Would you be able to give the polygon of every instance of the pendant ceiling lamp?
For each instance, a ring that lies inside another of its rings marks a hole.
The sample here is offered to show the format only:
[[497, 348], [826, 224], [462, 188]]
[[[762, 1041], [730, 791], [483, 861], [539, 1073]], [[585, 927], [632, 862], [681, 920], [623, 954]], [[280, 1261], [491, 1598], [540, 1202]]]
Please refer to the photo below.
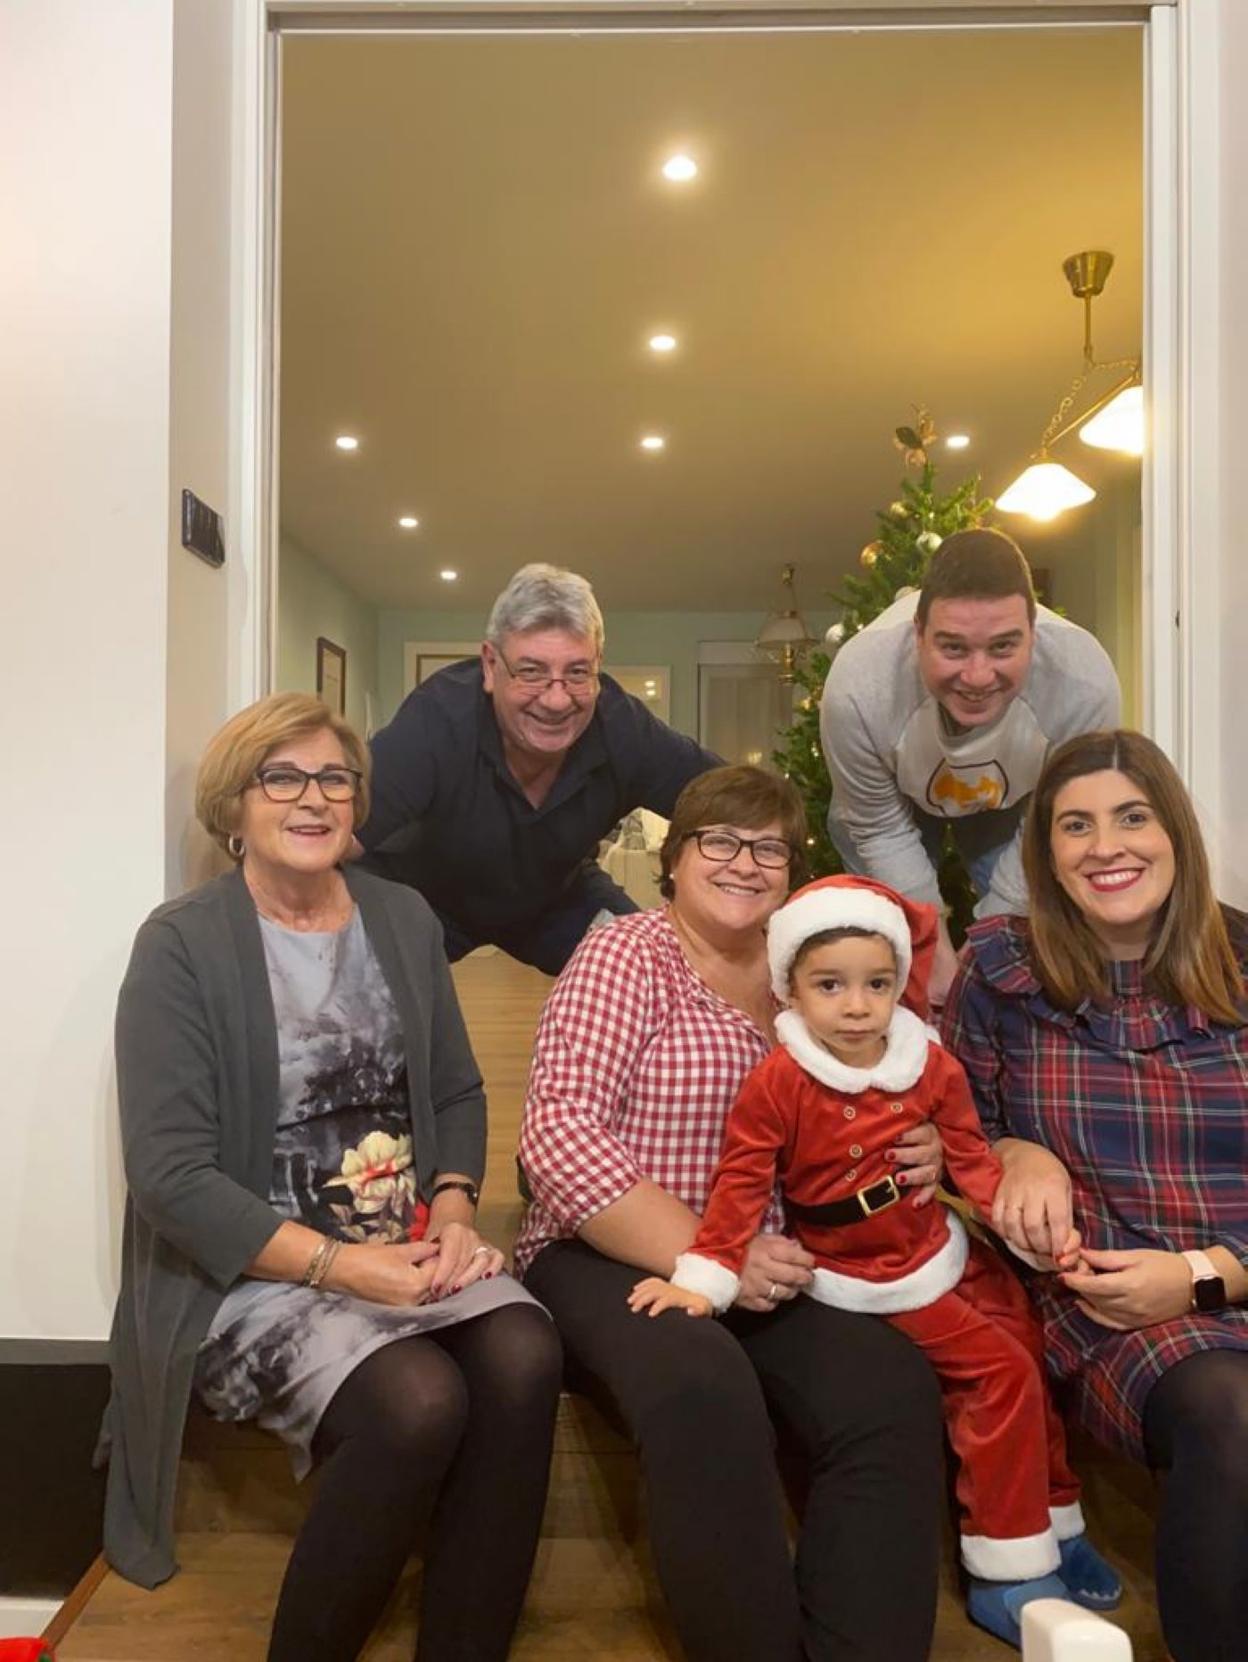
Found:
[[786, 565], [782, 570], [781, 579], [789, 604], [785, 609], [770, 614], [761, 627], [754, 643], [756, 649], [778, 665], [780, 682], [793, 683], [799, 658], [817, 644], [798, 609], [794, 587], [794, 565]]
[[[1064, 511], [1092, 500], [1097, 493], [1066, 466], [1050, 458], [1050, 448], [1075, 430], [1088, 445], [1138, 456], [1143, 453], [1145, 417], [1140, 363], [1139, 359], [1096, 360], [1092, 336], [1092, 302], [1103, 290], [1113, 264], [1112, 252], [1091, 249], [1069, 257], [1062, 266], [1074, 297], [1084, 302], [1083, 368], [1053, 413], [1029, 466], [997, 497], [996, 506], [1007, 513], [1019, 513], [1040, 521], [1051, 520]], [[1071, 413], [1094, 374], [1120, 372], [1111, 387], [1076, 414]]]

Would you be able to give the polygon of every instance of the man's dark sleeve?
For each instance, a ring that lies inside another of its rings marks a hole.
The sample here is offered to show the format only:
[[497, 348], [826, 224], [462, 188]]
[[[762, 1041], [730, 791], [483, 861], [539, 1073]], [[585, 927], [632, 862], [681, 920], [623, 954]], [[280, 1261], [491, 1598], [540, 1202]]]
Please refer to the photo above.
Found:
[[366, 851], [373, 851], [391, 836], [425, 815], [434, 800], [438, 771], [438, 761], [434, 727], [435, 711], [428, 697], [418, 688], [408, 695], [389, 724], [375, 734], [370, 743], [372, 755], [371, 806], [369, 818], [356, 835]]
[[642, 807], [670, 819], [677, 797], [688, 782], [710, 769], [724, 765], [721, 758], [659, 720], [630, 694], [632, 742], [636, 745], [634, 765], [629, 771], [635, 798], [629, 808]]

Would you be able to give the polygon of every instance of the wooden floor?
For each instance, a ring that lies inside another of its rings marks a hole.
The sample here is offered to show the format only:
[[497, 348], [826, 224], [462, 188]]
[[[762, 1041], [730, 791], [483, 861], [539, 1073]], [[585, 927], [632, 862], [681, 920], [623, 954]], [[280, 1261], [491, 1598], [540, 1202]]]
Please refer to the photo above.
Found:
[[[66, 1634], [54, 1624], [60, 1662], [262, 1662], [276, 1592], [303, 1505], [280, 1447], [264, 1433], [197, 1420], [189, 1429], [179, 1495], [179, 1575], [154, 1593], [142, 1592], [107, 1571]], [[648, 1560], [635, 1460], [621, 1437], [579, 1398], [565, 1398], [561, 1405], [549, 1502], [528, 1602], [512, 1653], [517, 1662], [675, 1662], [679, 1655]], [[514, 1153], [532, 1038], [549, 979], [493, 953], [473, 956], [455, 967], [455, 978], [489, 1096], [492, 1129], [480, 1218], [483, 1232], [509, 1250], [520, 1219]], [[1132, 1636], [1136, 1662], [1165, 1662], [1152, 1604], [1150, 1495], [1145, 1475], [1107, 1461], [1080, 1446], [1078, 1463], [1087, 1473], [1087, 1505], [1098, 1541], [1124, 1576], [1129, 1596], [1115, 1618]], [[965, 1621], [949, 1541], [931, 1662], [1007, 1662], [1012, 1652]], [[412, 1567], [364, 1655], [364, 1662], [411, 1662], [418, 1567]]]

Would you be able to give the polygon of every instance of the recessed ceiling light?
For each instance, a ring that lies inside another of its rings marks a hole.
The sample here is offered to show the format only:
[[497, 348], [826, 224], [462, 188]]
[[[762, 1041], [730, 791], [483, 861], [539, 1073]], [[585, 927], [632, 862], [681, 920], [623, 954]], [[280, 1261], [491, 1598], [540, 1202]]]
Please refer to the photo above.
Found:
[[640, 441], [640, 445], [643, 450], [654, 452], [663, 450], [666, 442], [665, 438], [656, 434], [647, 434]]
[[341, 434], [336, 437], [334, 442], [336, 447], [343, 451], [351, 452], [359, 449], [359, 439], [353, 435]]
[[660, 333], [650, 337], [648, 344], [651, 350], [659, 354], [671, 352], [676, 348], [677, 344], [676, 338], [672, 334]]
[[958, 450], [967, 448], [971, 442], [968, 434], [955, 433], [947, 436], [945, 443], [947, 448]]
[[662, 166], [662, 173], [670, 182], [687, 182], [697, 176], [699, 170], [696, 162], [688, 154], [679, 153], [669, 158]]
[[458, 571], [451, 569], [442, 569], [439, 573], [440, 578], [445, 582], [453, 582], [457, 580], [458, 576]]
[[399, 516], [398, 523], [399, 527], [408, 530], [412, 530], [418, 527], [419, 523], [419, 519], [415, 516], [409, 515]]

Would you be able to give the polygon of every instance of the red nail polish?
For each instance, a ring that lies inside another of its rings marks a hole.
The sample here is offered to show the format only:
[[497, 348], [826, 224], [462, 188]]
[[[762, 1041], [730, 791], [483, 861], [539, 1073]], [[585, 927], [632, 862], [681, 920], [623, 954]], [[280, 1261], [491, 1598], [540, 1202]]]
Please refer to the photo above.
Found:
[[904, 1187], [908, 1182], [908, 1175], [904, 1172], [902, 1172], [897, 1175], [895, 1180], [898, 1187]]
[[893, 1163], [896, 1158], [894, 1151], [888, 1150], [885, 1154], [886, 1162]]

